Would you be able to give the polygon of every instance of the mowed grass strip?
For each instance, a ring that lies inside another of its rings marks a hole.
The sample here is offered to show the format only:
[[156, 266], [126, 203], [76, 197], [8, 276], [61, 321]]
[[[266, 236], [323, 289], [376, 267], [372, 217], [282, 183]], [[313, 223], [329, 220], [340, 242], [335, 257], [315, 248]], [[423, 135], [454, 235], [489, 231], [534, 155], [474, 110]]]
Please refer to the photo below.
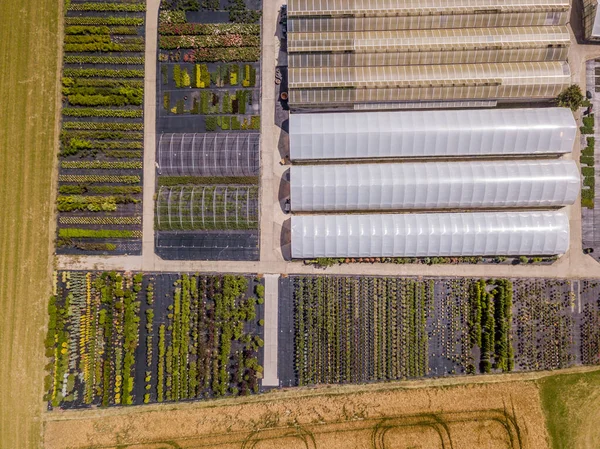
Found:
[[59, 9], [62, 2], [54, 0], [0, 1], [0, 146], [0, 311], [0, 377], [2, 384], [0, 391], [0, 448], [41, 448], [41, 424], [44, 366], [43, 339], [48, 298], [51, 290], [50, 239], [50, 224], [53, 220], [53, 171], [56, 162], [54, 145], [57, 139], [55, 126], [57, 90], [57, 69], [59, 62]]

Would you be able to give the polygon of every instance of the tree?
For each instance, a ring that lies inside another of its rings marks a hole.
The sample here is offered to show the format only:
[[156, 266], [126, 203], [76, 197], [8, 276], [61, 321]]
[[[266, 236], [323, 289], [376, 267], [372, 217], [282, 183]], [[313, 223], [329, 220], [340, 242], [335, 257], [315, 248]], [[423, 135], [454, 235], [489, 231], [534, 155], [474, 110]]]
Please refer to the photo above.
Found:
[[575, 112], [579, 107], [583, 106], [585, 98], [578, 84], [573, 84], [564, 90], [557, 96], [556, 101], [557, 105], [561, 107], [568, 107]]

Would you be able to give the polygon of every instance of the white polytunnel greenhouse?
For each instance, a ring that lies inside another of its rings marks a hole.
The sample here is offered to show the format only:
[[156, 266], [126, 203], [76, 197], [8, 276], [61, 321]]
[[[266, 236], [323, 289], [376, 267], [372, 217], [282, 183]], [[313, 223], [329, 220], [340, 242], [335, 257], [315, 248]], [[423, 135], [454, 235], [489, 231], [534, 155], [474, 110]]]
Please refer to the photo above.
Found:
[[160, 135], [158, 145], [158, 154], [157, 161], [160, 174], [169, 175], [222, 176], [257, 176], [259, 169], [259, 151], [260, 133], [230, 133], [166, 133]]
[[382, 214], [376, 215], [294, 215], [291, 219], [291, 246], [292, 258], [344, 257], [433, 257], [456, 256], [518, 256], [523, 255], [544, 256], [565, 254], [569, 245], [569, 221], [565, 212], [481, 212], [475, 213]]
[[441, 162], [387, 164], [309, 165], [291, 166], [291, 207], [293, 211], [327, 211], [421, 209], [528, 207], [553, 207], [573, 204], [579, 192], [581, 183], [578, 166], [571, 160], [551, 161], [493, 161]]
[[567, 108], [534, 108], [528, 109], [483, 109], [422, 111], [424, 110], [306, 114], [291, 114], [289, 124], [290, 154], [291, 160], [409, 157], [450, 157], [554, 154], [570, 153], [578, 130], [572, 112]]

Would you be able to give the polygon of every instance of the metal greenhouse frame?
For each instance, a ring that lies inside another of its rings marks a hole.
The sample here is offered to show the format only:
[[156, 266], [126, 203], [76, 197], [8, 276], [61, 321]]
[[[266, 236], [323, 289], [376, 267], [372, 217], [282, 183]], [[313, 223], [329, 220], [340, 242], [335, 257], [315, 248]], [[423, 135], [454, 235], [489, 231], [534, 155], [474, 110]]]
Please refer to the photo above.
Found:
[[578, 167], [573, 160], [553, 161], [501, 161], [439, 162], [388, 164], [304, 165], [291, 166], [291, 207], [293, 211], [341, 211], [364, 210], [432, 209], [458, 209], [517, 207], [554, 207], [574, 204], [580, 190], [581, 180]]
[[568, 108], [530, 108], [524, 109], [443, 110], [425, 111], [419, 110], [387, 112], [372, 111], [364, 112], [310, 114], [291, 114], [289, 127], [290, 145], [290, 156], [292, 160], [428, 157], [455, 157], [495, 155], [558, 154], [571, 152], [576, 137], [577, 127], [573, 114]]
[[158, 145], [158, 157], [159, 173], [165, 175], [218, 176], [256, 176], [259, 172], [259, 151], [260, 133], [194, 133], [160, 134]]
[[565, 212], [485, 212], [477, 213], [384, 214], [380, 215], [294, 215], [291, 219], [291, 238], [292, 258], [343, 257], [434, 257], [457, 256], [509, 256], [532, 255], [536, 256], [565, 254], [569, 246], [569, 220]]
[[241, 230], [258, 229], [258, 187], [256, 186], [206, 185], [208, 186], [176, 186], [172, 187], [160, 186], [156, 202], [156, 230]]

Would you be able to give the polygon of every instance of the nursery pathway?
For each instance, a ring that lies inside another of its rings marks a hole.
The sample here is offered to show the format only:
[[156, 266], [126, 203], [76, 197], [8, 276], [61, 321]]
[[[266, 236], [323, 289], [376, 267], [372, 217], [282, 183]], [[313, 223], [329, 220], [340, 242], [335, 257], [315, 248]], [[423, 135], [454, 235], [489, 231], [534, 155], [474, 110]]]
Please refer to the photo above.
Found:
[[278, 371], [278, 310], [279, 288], [279, 275], [271, 274], [265, 275], [265, 285], [264, 340], [264, 377], [262, 381], [262, 386], [279, 386]]
[[146, 270], [152, 270], [155, 257], [154, 250], [154, 209], [156, 130], [156, 79], [157, 57], [157, 29], [160, 0], [147, 0], [145, 47], [145, 74], [144, 97], [144, 161], [143, 184], [143, 222], [142, 255], [143, 259], [142, 268]]

